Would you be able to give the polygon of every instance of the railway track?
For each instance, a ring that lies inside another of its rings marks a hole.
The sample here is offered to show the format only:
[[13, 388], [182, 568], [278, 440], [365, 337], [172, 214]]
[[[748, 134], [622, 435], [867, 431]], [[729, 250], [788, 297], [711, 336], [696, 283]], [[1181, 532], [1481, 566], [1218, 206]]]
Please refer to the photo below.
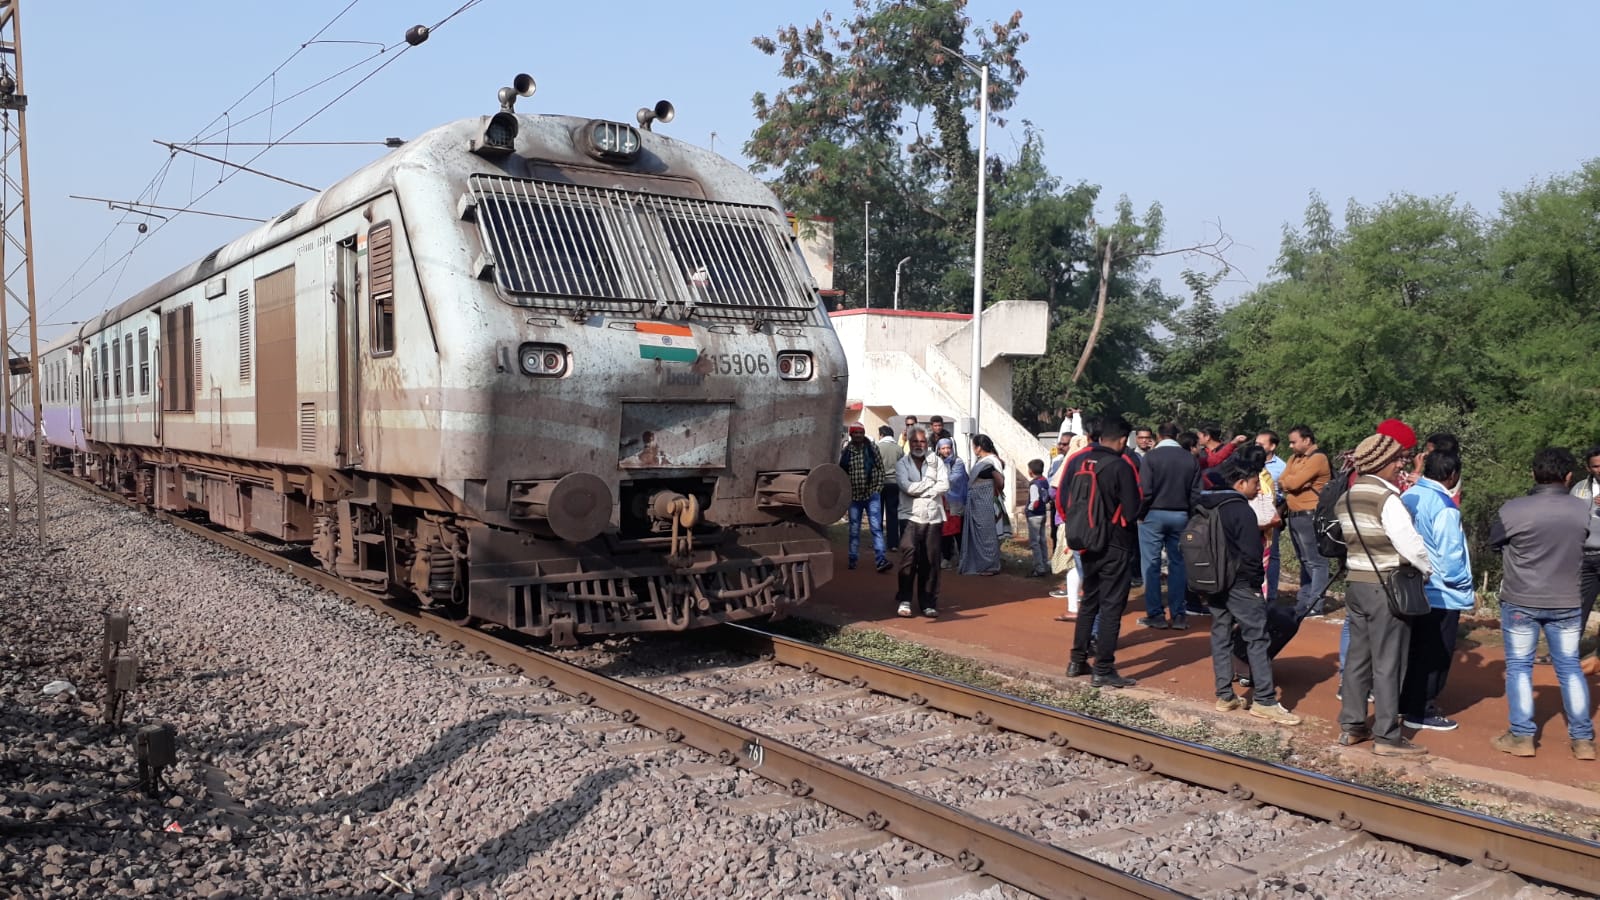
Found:
[[1159, 736], [749, 629], [725, 628], [714, 639], [725, 647], [713, 664], [649, 666], [646, 673], [620, 678], [596, 672], [595, 663], [626, 669], [624, 661], [549, 652], [396, 606], [258, 544], [177, 517], [162, 518], [451, 642], [532, 682], [613, 714], [621, 724], [654, 731], [664, 746], [693, 746], [724, 766], [743, 768], [780, 786], [793, 798], [823, 803], [857, 819], [868, 841], [873, 831], [896, 835], [945, 856], [961, 869], [1044, 897], [1268, 896], [1294, 892], [1300, 874], [1392, 869], [1395, 877], [1412, 879], [1412, 896], [1513, 897], [1547, 884], [1587, 897], [1600, 885], [1600, 848], [1597, 844]]

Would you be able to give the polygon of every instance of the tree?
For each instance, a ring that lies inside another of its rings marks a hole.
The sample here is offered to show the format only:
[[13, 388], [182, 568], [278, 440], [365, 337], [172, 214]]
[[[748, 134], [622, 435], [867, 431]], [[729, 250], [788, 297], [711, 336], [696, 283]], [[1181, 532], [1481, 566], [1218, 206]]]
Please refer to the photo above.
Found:
[[[1027, 37], [1018, 11], [1006, 21], [975, 29], [965, 13], [966, 0], [855, 0], [850, 17], [838, 26], [830, 13], [806, 26], [788, 26], [752, 41], [760, 51], [780, 58], [780, 74], [791, 83], [772, 98], [758, 92], [752, 100], [759, 125], [744, 148], [758, 173], [770, 173], [786, 206], [808, 215], [830, 215], [837, 220], [836, 240], [841, 247], [863, 247], [862, 205], [870, 199], [876, 221], [873, 245], [887, 261], [909, 256], [907, 304], [932, 308], [954, 308], [960, 299], [947, 276], [972, 242], [978, 160], [970, 139], [966, 111], [978, 106], [978, 81], [949, 49], [990, 64], [990, 108], [996, 114], [1010, 108], [1026, 75], [1017, 54]], [[864, 294], [864, 265], [852, 259], [836, 266], [837, 284], [851, 294]], [[883, 291], [894, 267], [874, 268], [873, 287]]]

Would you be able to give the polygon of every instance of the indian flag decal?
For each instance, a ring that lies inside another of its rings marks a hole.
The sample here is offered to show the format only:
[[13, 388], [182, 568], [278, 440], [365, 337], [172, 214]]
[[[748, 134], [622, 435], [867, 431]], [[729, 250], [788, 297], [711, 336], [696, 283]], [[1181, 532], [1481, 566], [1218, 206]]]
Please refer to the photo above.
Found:
[[699, 350], [695, 343], [692, 329], [688, 326], [651, 322], [637, 322], [634, 327], [639, 339], [639, 353], [641, 358], [680, 362], [693, 362], [698, 359]]

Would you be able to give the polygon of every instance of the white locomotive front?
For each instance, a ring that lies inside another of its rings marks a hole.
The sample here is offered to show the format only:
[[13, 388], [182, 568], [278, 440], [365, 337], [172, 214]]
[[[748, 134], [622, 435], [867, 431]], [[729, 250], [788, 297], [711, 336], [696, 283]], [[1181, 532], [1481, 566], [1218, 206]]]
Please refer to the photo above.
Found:
[[87, 390], [62, 392], [58, 405], [81, 406], [81, 432], [62, 435], [89, 474], [167, 510], [202, 512], [223, 525], [305, 544], [327, 569], [376, 589], [415, 595], [424, 605], [569, 643], [581, 635], [696, 627], [783, 612], [832, 576], [832, 554], [823, 529], [849, 505], [847, 477], [833, 462], [844, 403], [844, 356], [772, 193], [749, 173], [711, 152], [651, 132], [651, 120], [670, 118], [670, 105], [640, 111], [640, 124], [514, 113], [512, 106], [533, 84], [525, 75], [501, 93], [501, 113], [436, 128], [83, 327], [79, 339], [46, 360], [80, 374]]

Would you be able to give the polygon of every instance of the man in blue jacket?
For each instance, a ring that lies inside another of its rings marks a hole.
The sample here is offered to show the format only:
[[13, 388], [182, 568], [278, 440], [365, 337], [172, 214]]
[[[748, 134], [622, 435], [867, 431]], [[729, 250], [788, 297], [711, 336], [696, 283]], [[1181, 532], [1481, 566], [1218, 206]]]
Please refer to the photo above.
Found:
[[1436, 701], [1444, 687], [1455, 649], [1461, 611], [1473, 609], [1475, 602], [1470, 558], [1460, 512], [1452, 496], [1460, 478], [1460, 458], [1456, 453], [1436, 450], [1427, 454], [1419, 479], [1401, 498], [1425, 544], [1433, 569], [1424, 587], [1431, 609], [1427, 616], [1411, 621], [1408, 664], [1400, 695], [1400, 713], [1407, 728], [1446, 731], [1455, 729], [1459, 723], [1442, 715]]

